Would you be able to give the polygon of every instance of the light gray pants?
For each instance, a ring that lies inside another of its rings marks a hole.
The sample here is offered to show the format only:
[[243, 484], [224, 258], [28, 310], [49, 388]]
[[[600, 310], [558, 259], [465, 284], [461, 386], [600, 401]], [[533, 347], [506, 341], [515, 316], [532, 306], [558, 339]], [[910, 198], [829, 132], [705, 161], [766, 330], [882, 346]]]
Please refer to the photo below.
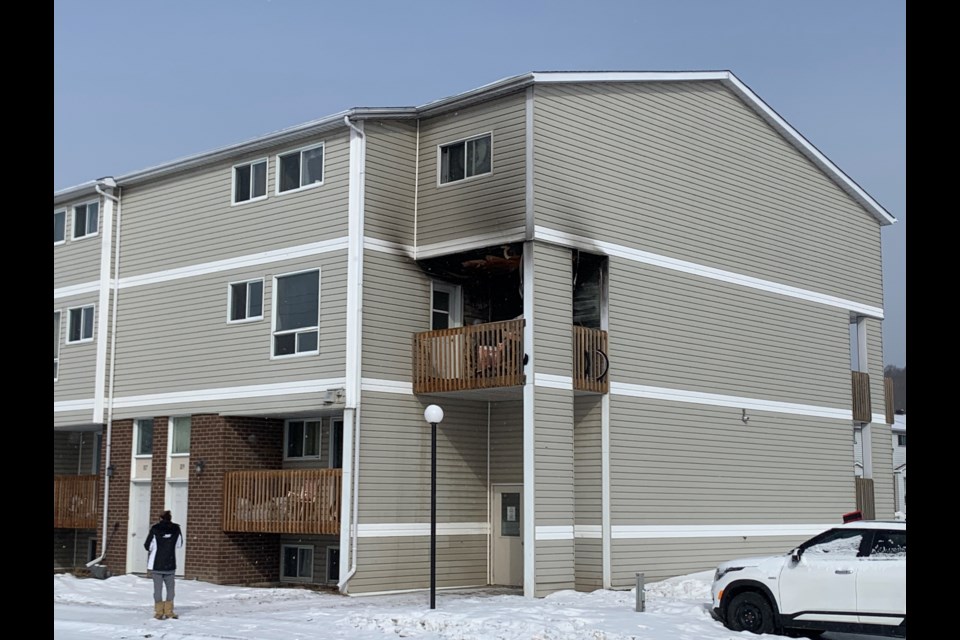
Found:
[[[154, 587], [154, 598], [155, 602], [160, 602], [166, 600], [173, 601], [175, 596], [175, 570], [165, 571], [159, 571], [153, 570], [152, 575]], [[163, 598], [163, 588], [166, 584], [166, 589], [167, 597]]]

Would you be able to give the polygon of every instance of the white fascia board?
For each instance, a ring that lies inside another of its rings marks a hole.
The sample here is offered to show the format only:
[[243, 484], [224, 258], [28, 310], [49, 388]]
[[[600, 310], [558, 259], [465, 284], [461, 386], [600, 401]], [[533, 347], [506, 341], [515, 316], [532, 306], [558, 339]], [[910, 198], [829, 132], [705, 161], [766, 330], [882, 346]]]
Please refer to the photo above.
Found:
[[332, 378], [278, 383], [220, 388], [174, 391], [174, 392], [118, 397], [113, 400], [114, 408], [127, 408], [144, 406], [241, 399], [257, 397], [304, 394], [308, 393], [312, 394], [344, 388], [345, 378]]
[[[71, 285], [54, 289], [53, 296], [54, 300], [82, 295], [90, 293], [99, 292], [101, 282], [99, 280], [86, 283]], [[111, 288], [114, 284], [112, 279], [109, 282]]]
[[526, 237], [526, 230], [524, 226], [516, 228], [487, 234], [483, 234], [434, 243], [421, 245], [416, 248], [416, 259], [422, 259], [440, 256], [455, 252], [462, 252], [490, 246], [524, 241]]
[[532, 74], [535, 83], [584, 83], [607, 82], [659, 82], [725, 80], [731, 76], [730, 71], [680, 71], [660, 72], [656, 71], [638, 72], [622, 71], [616, 72], [611, 71], [607, 72], [536, 72]]
[[413, 387], [412, 382], [383, 379], [361, 378], [361, 391], [389, 393], [407, 395], [413, 395]]

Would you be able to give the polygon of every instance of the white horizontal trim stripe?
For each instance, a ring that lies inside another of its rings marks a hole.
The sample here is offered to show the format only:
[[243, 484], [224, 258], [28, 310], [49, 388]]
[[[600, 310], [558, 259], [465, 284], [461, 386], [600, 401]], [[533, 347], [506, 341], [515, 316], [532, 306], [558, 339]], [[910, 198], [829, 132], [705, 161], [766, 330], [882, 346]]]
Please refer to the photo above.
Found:
[[415, 259], [422, 259], [446, 254], [453, 250], [460, 252], [492, 245], [523, 241], [526, 237], [526, 228], [522, 226], [514, 229], [445, 241], [436, 243], [421, 245], [415, 249]]
[[679, 81], [726, 80], [731, 75], [725, 71], [701, 71], [699, 72], [556, 72], [532, 73], [535, 83], [586, 82], [626, 82], [637, 81], [654, 82]]
[[882, 308], [871, 306], [829, 295], [702, 265], [611, 243], [593, 239], [543, 227], [537, 226], [535, 230], [535, 239], [571, 247], [598, 251], [605, 254], [715, 280], [731, 283], [736, 285], [838, 308], [878, 319], [883, 319], [884, 313]]
[[602, 536], [602, 525], [574, 525], [574, 538], [581, 538], [600, 539]]
[[321, 254], [334, 251], [347, 249], [348, 237], [334, 239], [242, 256], [156, 272], [120, 278], [119, 285], [121, 289], [152, 284], [225, 271]]
[[755, 524], [713, 525], [612, 525], [612, 538], [617, 539], [683, 538], [741, 537], [746, 536], [813, 536], [834, 526], [838, 523], [831, 524]]
[[115, 397], [112, 405], [116, 408], [127, 408], [141, 406], [237, 399], [313, 393], [342, 388], [345, 383], [344, 378], [332, 378], [246, 386], [178, 391], [165, 393], [120, 397]]
[[658, 387], [617, 382], [611, 382], [610, 393], [618, 395], [717, 406], [721, 406], [789, 414], [848, 420], [852, 420], [852, 410], [750, 398]]
[[54, 289], [53, 296], [54, 299], [58, 299], [90, 293], [99, 292], [100, 280], [76, 285], [72, 285]]
[[88, 399], [68, 400], [54, 402], [54, 413], [63, 412], [85, 410], [92, 410], [94, 406], [94, 398], [86, 398]]
[[888, 424], [886, 420], [886, 414], [871, 414], [871, 422], [874, 423], [884, 425]]
[[379, 392], [400, 394], [413, 395], [412, 382], [381, 379], [363, 378], [361, 382], [361, 390], [366, 391]]
[[[378, 524], [358, 524], [357, 537], [401, 537], [430, 536], [430, 523], [380, 523]], [[456, 535], [488, 535], [490, 531], [489, 523], [483, 522], [464, 522], [462, 523], [437, 523], [437, 535], [451, 536]]]
[[364, 248], [384, 253], [409, 257], [413, 257], [414, 252], [412, 246], [390, 241], [367, 237], [364, 237]]
[[568, 390], [573, 390], [573, 382], [572, 377], [541, 373], [535, 373], [534, 378], [536, 386], [545, 387]]
[[572, 540], [574, 536], [574, 527], [571, 525], [561, 525], [559, 526], [539, 526], [535, 527], [535, 540]]

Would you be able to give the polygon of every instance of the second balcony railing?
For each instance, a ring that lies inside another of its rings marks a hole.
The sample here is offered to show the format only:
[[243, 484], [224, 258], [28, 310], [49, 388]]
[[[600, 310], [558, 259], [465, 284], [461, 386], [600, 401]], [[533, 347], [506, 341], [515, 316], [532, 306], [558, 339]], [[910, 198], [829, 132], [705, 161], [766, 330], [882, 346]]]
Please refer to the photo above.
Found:
[[523, 385], [526, 379], [523, 372], [524, 362], [523, 335], [525, 320], [519, 319], [417, 333], [413, 340], [413, 385], [415, 393], [431, 393], [461, 391]]

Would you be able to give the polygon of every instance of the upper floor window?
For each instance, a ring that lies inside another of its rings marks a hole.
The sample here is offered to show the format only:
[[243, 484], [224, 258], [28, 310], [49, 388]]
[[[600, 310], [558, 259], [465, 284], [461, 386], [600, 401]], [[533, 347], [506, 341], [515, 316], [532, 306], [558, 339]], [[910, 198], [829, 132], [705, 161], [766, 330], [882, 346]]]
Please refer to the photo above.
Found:
[[75, 239], [98, 234], [99, 201], [94, 201], [85, 204], [77, 205], [73, 208], [74, 217], [73, 232], [73, 238]]
[[263, 279], [245, 282], [229, 284], [229, 322], [235, 322], [262, 319], [263, 313]]
[[286, 424], [285, 441], [285, 458], [319, 458], [321, 449], [321, 420], [288, 420]]
[[319, 269], [304, 272], [274, 277], [273, 356], [283, 356], [302, 354], [319, 353]]
[[491, 172], [492, 140], [491, 133], [480, 136], [440, 146], [439, 151], [439, 170], [440, 184], [445, 184], [489, 173]]
[[234, 166], [233, 171], [233, 204], [259, 199], [266, 197], [267, 158], [253, 162]]
[[54, 211], [54, 245], [65, 243], [66, 210]]
[[148, 456], [153, 454], [153, 419], [135, 419], [136, 456]]
[[435, 330], [461, 326], [461, 291], [460, 286], [437, 281], [433, 281], [432, 288], [431, 329]]
[[171, 433], [171, 454], [189, 454], [190, 448], [191, 416], [184, 417], [176, 417], [172, 418]]
[[54, 359], [53, 363], [54, 377], [55, 382], [58, 378], [59, 352], [61, 325], [61, 313], [58, 311], [54, 311], [53, 315], [54, 329]]
[[94, 305], [68, 309], [68, 327], [67, 342], [71, 343], [91, 341], [93, 337], [94, 313]]
[[324, 144], [285, 153], [277, 156], [277, 194], [323, 183]]
[[904, 448], [907, 444], [907, 438], [906, 434], [898, 434], [897, 437], [897, 442], [898, 446], [904, 446]]

